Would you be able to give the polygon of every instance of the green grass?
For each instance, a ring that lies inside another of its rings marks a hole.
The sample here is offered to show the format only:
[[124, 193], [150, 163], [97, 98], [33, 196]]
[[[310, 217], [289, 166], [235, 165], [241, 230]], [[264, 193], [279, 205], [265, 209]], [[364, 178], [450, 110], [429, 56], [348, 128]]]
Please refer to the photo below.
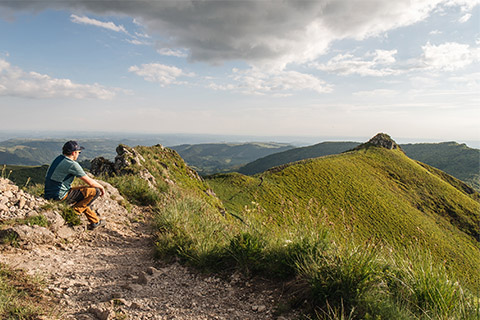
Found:
[[223, 201], [228, 211], [241, 216], [245, 206], [249, 207], [252, 202], [256, 202], [263, 212], [257, 216], [260, 221], [270, 221], [281, 226], [291, 217], [293, 211], [300, 218], [299, 225], [308, 217], [326, 221], [336, 236], [351, 232], [361, 241], [374, 237], [394, 247], [424, 246], [430, 250], [438, 261], [447, 260], [447, 267], [470, 285], [478, 287], [480, 283], [476, 269], [480, 264], [479, 225], [480, 203], [469, 195], [448, 183], [405, 156], [402, 152], [376, 148], [371, 148], [353, 152], [311, 160], [305, 160], [292, 165], [276, 168], [256, 176], [249, 177], [238, 174], [226, 174], [214, 176], [207, 181]]
[[71, 226], [75, 226], [83, 224], [82, 223], [80, 216], [73, 208], [72, 206], [64, 202], [58, 201], [51, 201], [41, 207], [44, 210], [54, 210], [58, 211], [63, 218], [64, 218], [65, 222]]
[[117, 188], [123, 197], [127, 198], [131, 203], [144, 206], [155, 205], [160, 201], [160, 193], [159, 189], [155, 189], [150, 187], [147, 181], [143, 179], [137, 175], [125, 175], [123, 176], [116, 176], [108, 178], [103, 178], [108, 182]]
[[161, 189], [160, 192], [164, 193], [172, 188], [176, 189], [183, 190], [189, 193], [195, 193], [197, 197], [204, 200], [213, 207], [222, 208], [223, 206], [221, 202], [218, 198], [211, 194], [210, 187], [194, 170], [189, 167], [176, 151], [159, 145], [149, 147], [138, 146], [134, 149], [141, 154], [145, 160], [141, 165], [147, 169], [155, 178]]
[[350, 150], [358, 146], [360, 143], [352, 142], [324, 142], [310, 146], [297, 148], [294, 149], [276, 153], [260, 158], [241, 167], [238, 171], [243, 174], [250, 175], [256, 174], [267, 170], [273, 167], [309, 158], [315, 158], [328, 155], [337, 154]]
[[36, 225], [44, 227], [48, 227], [49, 223], [46, 217], [45, 216], [40, 214], [40, 215], [31, 216], [21, 219], [15, 219], [3, 221], [0, 222], [0, 226], [3, 225]]
[[39, 319], [40, 316], [54, 316], [54, 303], [46, 297], [42, 289], [43, 285], [39, 281], [27, 276], [26, 274], [20, 271], [15, 271], [3, 264], [0, 264], [0, 318], [5, 320], [28, 319]]

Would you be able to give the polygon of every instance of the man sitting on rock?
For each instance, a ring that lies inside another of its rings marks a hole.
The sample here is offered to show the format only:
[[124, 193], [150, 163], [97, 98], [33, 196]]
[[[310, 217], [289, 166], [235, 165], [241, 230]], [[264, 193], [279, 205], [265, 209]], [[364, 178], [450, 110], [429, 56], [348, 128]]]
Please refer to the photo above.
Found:
[[[105, 226], [105, 221], [98, 218], [96, 213], [90, 209], [90, 205], [99, 195], [103, 196], [105, 192], [104, 188], [96, 181], [87, 176], [81, 166], [76, 161], [84, 148], [80, 146], [76, 141], [67, 141], [63, 147], [63, 154], [58, 156], [51, 164], [47, 172], [45, 180], [45, 193], [44, 197], [47, 199], [60, 200], [64, 200], [68, 203], [72, 204], [75, 211], [79, 214], [84, 213], [89, 221], [88, 229], [92, 230], [101, 226]], [[88, 186], [72, 187], [70, 186], [76, 176], [88, 184]]]

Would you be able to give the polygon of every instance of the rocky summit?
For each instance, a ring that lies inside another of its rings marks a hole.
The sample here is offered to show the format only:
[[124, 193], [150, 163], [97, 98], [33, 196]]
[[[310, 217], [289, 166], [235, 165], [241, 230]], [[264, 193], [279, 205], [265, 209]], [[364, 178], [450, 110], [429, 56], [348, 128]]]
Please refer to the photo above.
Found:
[[372, 145], [381, 147], [392, 150], [393, 149], [398, 149], [399, 147], [397, 143], [387, 134], [383, 133], [379, 133], [376, 135], [367, 142], [368, 145]]

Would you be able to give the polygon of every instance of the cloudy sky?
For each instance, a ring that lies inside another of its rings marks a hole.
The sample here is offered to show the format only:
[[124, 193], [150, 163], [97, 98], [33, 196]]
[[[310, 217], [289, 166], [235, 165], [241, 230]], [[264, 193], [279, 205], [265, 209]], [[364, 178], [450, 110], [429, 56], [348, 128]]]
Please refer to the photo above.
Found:
[[42, 1], [0, 0], [0, 130], [58, 130], [165, 133], [188, 133], [273, 136], [371, 137], [378, 132], [385, 132], [398, 139], [455, 140], [460, 142], [480, 140], [480, 19], [480, 0], [341, 0], [291, 1], [286, 0], [228, 1], [142, 1], [110, 0]]

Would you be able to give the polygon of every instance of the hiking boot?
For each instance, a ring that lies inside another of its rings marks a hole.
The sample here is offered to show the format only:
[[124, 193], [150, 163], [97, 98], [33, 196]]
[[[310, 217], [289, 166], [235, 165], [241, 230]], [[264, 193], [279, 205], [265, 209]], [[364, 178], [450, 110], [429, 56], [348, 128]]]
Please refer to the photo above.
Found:
[[100, 220], [96, 223], [90, 223], [87, 228], [89, 229], [87, 230], [93, 230], [99, 227], [104, 227], [106, 224], [105, 220]]

